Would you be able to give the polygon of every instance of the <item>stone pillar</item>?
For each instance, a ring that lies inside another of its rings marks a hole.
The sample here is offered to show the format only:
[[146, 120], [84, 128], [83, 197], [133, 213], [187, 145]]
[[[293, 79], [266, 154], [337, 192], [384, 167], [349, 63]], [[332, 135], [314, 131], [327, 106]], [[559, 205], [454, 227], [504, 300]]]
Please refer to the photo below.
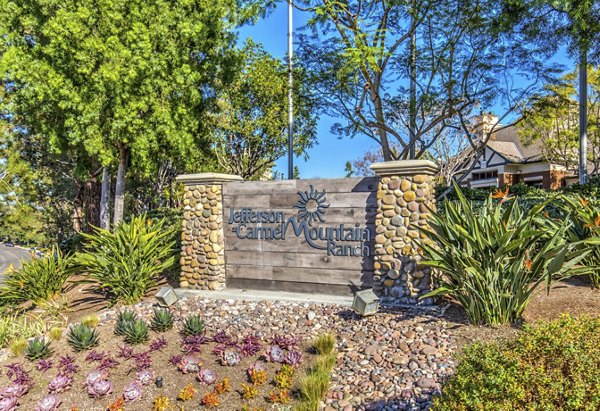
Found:
[[378, 210], [375, 222], [374, 291], [381, 296], [383, 302], [409, 304], [432, 304], [432, 299], [418, 299], [418, 297], [430, 291], [432, 287], [431, 269], [420, 265], [419, 242], [424, 236], [416, 227], [427, 227], [428, 209], [435, 209], [434, 175], [437, 171], [437, 167], [433, 162], [425, 160], [405, 160], [372, 164], [371, 168], [380, 178], [377, 191]]
[[181, 269], [180, 288], [219, 290], [225, 288], [226, 282], [224, 247], [222, 188], [224, 182], [242, 180], [241, 176], [213, 173], [201, 173], [202, 174], [179, 175], [176, 180], [183, 182], [185, 186], [184, 203], [184, 216], [182, 224], [182, 246], [180, 262]]

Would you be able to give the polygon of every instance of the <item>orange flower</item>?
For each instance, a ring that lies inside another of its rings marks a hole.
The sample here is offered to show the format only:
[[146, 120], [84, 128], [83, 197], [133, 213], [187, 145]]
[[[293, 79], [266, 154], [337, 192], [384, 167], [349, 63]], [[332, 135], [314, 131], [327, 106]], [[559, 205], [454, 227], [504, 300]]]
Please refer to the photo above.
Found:
[[530, 259], [528, 259], [524, 261], [524, 265], [530, 272], [532, 268], [532, 260]]
[[509, 189], [510, 188], [506, 187], [505, 191], [498, 189], [492, 194], [492, 198], [497, 199], [504, 199], [508, 197], [509, 193]]
[[588, 201], [585, 197], [581, 197], [580, 199], [580, 203], [581, 203], [583, 207], [587, 207], [588, 203]]
[[591, 228], [600, 227], [600, 213], [595, 219], [593, 224], [585, 224], [584, 227], [587, 228]]

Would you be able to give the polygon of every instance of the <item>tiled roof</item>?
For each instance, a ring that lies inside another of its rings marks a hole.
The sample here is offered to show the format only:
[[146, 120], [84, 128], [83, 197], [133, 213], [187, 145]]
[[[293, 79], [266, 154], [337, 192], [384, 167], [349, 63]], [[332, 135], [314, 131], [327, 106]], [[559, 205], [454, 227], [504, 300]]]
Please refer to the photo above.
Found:
[[519, 137], [515, 126], [511, 126], [500, 130], [492, 135], [487, 145], [493, 150], [511, 162], [519, 162], [521, 163], [538, 161], [542, 159], [542, 146], [539, 140], [530, 144], [524, 144]]

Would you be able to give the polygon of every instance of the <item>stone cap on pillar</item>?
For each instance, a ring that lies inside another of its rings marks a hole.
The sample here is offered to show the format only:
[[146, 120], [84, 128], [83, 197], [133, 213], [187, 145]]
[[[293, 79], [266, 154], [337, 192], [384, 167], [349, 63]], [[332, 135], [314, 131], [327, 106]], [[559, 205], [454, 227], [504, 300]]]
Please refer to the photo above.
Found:
[[209, 185], [216, 184], [221, 184], [225, 182], [234, 181], [241, 181], [244, 179], [238, 175], [234, 175], [218, 173], [198, 173], [196, 174], [190, 174], [180, 175], [176, 177], [176, 181], [179, 181], [183, 183], [187, 186], [199, 184], [205, 184]]
[[427, 160], [399, 160], [397, 161], [392, 161], [375, 163], [370, 166], [370, 169], [374, 171], [379, 177], [392, 176], [400, 176], [407, 175], [405, 176], [422, 175], [434, 175], [438, 171], [438, 167], [434, 162]]

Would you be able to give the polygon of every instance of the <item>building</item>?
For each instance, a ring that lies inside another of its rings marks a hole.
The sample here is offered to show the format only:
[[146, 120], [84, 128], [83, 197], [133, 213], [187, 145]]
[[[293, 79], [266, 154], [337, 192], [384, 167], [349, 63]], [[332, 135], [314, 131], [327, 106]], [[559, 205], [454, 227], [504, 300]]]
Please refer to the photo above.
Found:
[[[472, 170], [462, 182], [461, 186], [472, 188], [497, 187], [521, 183], [546, 189], [557, 189], [565, 185], [572, 176], [565, 166], [544, 159], [540, 141], [525, 145], [520, 139], [515, 126], [501, 129], [490, 137], [483, 154], [476, 163]], [[485, 114], [481, 123], [481, 131], [482, 136], [490, 130], [499, 120], [496, 116]]]

